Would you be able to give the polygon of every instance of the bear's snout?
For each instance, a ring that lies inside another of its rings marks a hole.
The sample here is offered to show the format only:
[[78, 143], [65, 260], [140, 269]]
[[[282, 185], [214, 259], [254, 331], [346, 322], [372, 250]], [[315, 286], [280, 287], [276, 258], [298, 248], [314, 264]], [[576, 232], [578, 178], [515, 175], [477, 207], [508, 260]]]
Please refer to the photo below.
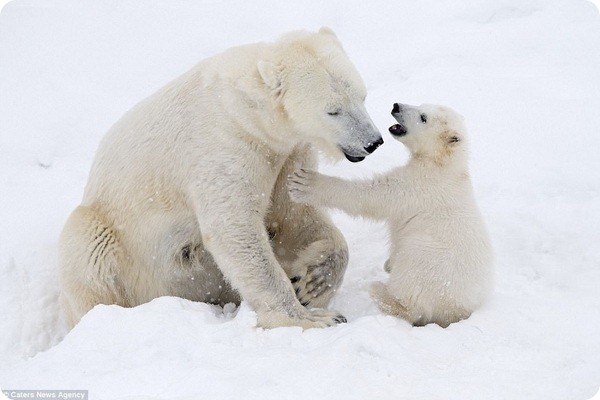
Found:
[[401, 106], [399, 103], [394, 103], [393, 106], [392, 111], [392, 115], [400, 113], [402, 107]]
[[372, 143], [368, 143], [370, 144], [368, 146], [364, 148], [369, 154], [373, 153], [376, 149], [384, 143], [383, 139], [381, 138], [378, 139], [378, 140]]

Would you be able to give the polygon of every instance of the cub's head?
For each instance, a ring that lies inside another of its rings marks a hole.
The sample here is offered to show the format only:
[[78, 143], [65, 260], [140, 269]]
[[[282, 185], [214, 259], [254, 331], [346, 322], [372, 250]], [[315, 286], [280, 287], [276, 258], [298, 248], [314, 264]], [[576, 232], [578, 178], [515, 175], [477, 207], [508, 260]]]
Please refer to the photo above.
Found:
[[466, 130], [463, 117], [448, 107], [425, 104], [417, 106], [395, 103], [392, 110], [392, 115], [398, 123], [389, 128], [390, 133], [407, 147], [413, 156], [432, 160], [438, 164], [446, 164], [451, 161], [466, 155]]
[[334, 159], [339, 159], [343, 155], [352, 162], [361, 161], [383, 143], [381, 135], [373, 123], [365, 108], [366, 88], [359, 74], [348, 58], [334, 33], [329, 28], [322, 28], [318, 33], [297, 32], [286, 35], [276, 45], [276, 50], [273, 59], [259, 61], [257, 66], [259, 75], [274, 97], [291, 128], [301, 136], [301, 140], [310, 141]]

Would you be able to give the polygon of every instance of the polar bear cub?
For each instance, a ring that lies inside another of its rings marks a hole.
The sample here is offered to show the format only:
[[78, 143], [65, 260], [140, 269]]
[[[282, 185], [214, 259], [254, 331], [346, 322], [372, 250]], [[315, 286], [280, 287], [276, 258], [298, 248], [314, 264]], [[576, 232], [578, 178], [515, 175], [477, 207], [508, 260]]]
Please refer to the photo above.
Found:
[[390, 133], [410, 150], [411, 157], [408, 163], [372, 180], [349, 181], [316, 173], [308, 170], [299, 170], [289, 177], [289, 190], [293, 200], [310, 204], [341, 209], [349, 214], [384, 220], [389, 224], [391, 244], [390, 256], [385, 265], [385, 270], [391, 274], [387, 284], [379, 282], [371, 284], [370, 294], [382, 311], [402, 318], [417, 326], [434, 323], [443, 327], [468, 317], [484, 300], [490, 291], [492, 282], [492, 250], [486, 229], [475, 200], [468, 169], [467, 133], [462, 117], [451, 109], [435, 105], [414, 106], [394, 104], [392, 114], [398, 123], [389, 128]]

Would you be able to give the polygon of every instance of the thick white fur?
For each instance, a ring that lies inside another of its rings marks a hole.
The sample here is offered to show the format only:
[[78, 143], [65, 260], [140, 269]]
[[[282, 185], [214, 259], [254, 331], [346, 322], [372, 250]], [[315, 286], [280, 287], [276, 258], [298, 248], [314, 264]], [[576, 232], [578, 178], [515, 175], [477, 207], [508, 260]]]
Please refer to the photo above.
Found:
[[[492, 285], [492, 252], [487, 232], [475, 202], [467, 164], [467, 137], [462, 117], [446, 107], [427, 105], [418, 107], [400, 106], [398, 112], [393, 114], [400, 123], [389, 131], [403, 136], [396, 136], [411, 151], [411, 158], [407, 165], [396, 168], [384, 175], [376, 176], [373, 180], [349, 181], [301, 169], [290, 177], [290, 193], [293, 200], [319, 206], [334, 207], [353, 215], [385, 220], [389, 223], [391, 239], [390, 257], [384, 268], [391, 274], [387, 285], [377, 281], [371, 287], [370, 294], [384, 312], [401, 317], [416, 325], [436, 323], [443, 327], [467, 317], [484, 301]], [[425, 115], [426, 122], [421, 121], [421, 115]]]
[[[72, 325], [97, 303], [136, 306], [164, 294], [220, 304], [246, 299], [257, 313], [260, 327], [295, 325], [305, 328], [329, 326], [344, 319], [335, 312], [313, 309], [326, 307], [342, 279], [348, 259], [346, 241], [327, 216], [316, 208], [289, 201], [286, 177], [299, 167], [317, 167], [316, 147], [339, 160], [344, 153], [363, 158], [366, 146], [382, 138], [364, 108], [365, 86], [332, 31], [325, 28], [317, 33], [295, 32], [274, 43], [260, 43], [234, 48], [204, 61], [131, 109], [109, 130], [98, 149], [81, 205], [72, 213], [65, 226], [60, 241], [60, 270], [63, 306]], [[328, 114], [332, 109], [340, 112], [334, 116]]]

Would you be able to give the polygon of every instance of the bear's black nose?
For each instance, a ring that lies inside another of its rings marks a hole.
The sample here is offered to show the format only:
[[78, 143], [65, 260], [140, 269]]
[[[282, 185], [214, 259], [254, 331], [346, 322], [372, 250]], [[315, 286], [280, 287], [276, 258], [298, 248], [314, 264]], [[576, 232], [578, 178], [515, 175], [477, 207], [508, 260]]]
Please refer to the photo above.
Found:
[[400, 112], [401, 107], [399, 103], [394, 103], [392, 111], [392, 114], [396, 114]]
[[369, 153], [373, 153], [378, 147], [384, 143], [383, 139], [381, 138], [378, 139], [378, 140], [373, 143], [371, 143], [364, 149]]

